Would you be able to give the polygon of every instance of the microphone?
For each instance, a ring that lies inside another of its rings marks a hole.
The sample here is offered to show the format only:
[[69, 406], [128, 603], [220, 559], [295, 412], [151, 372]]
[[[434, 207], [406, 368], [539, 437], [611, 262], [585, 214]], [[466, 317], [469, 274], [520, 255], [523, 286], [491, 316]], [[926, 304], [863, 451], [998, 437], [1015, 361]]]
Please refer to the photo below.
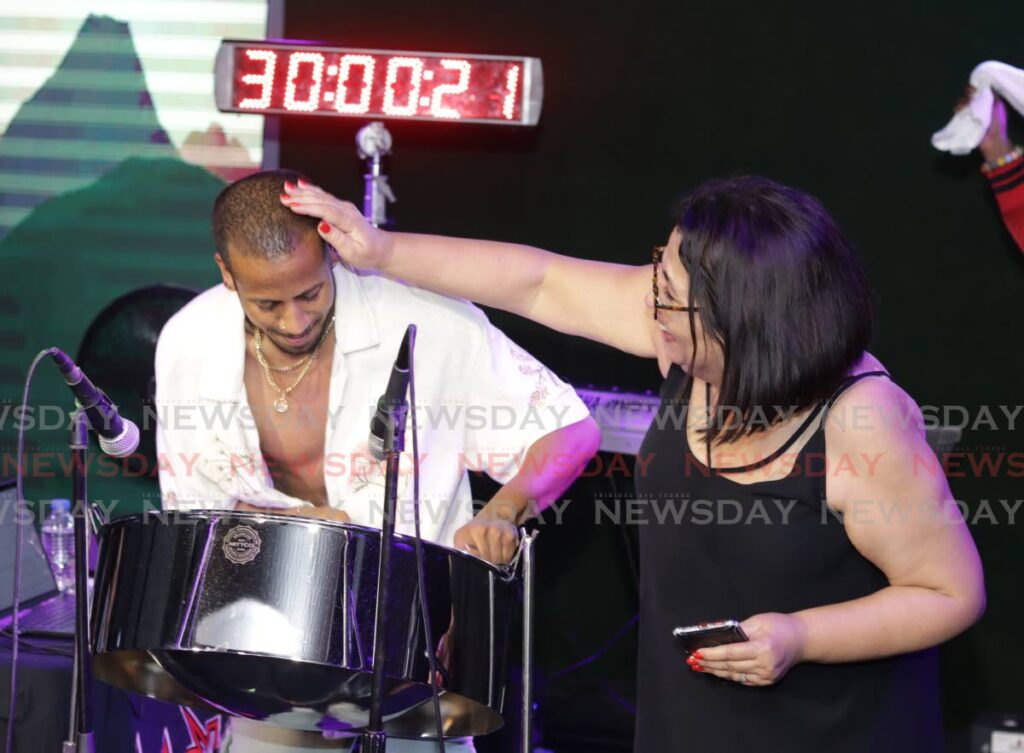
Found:
[[97, 433], [100, 446], [104, 453], [116, 457], [124, 457], [134, 452], [140, 443], [139, 429], [133, 422], [120, 416], [116, 407], [106, 394], [94, 385], [70, 357], [58, 348], [50, 348], [47, 352], [53, 359], [73, 393], [79, 406], [85, 413], [91, 428]]
[[410, 360], [412, 348], [415, 340], [416, 328], [415, 324], [409, 324], [399, 349], [386, 390], [378, 401], [376, 411], [371, 421], [368, 447], [371, 455], [378, 461], [385, 460], [389, 446], [389, 435], [393, 430], [396, 441], [392, 443], [395, 449], [401, 450], [401, 440], [404, 429], [405, 415], [408, 408], [405, 398], [410, 379]]

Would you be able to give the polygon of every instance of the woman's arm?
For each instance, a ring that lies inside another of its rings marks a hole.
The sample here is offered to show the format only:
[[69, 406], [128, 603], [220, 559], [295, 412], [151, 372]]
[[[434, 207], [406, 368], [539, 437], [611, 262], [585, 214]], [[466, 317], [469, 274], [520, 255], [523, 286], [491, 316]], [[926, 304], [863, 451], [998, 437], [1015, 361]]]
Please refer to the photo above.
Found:
[[296, 213], [321, 218], [320, 233], [348, 263], [357, 268], [376, 270], [383, 274], [444, 295], [468, 299], [484, 305], [512, 312], [564, 333], [585, 337], [642, 357], [655, 357], [654, 331], [644, 299], [651, 286], [651, 267], [621, 265], [577, 259], [518, 244], [388, 232], [373, 228], [351, 203], [344, 202], [319, 189], [304, 183], [297, 186], [287, 185], [281, 200]]
[[846, 531], [856, 549], [884, 573], [890, 585], [878, 592], [858, 600], [796, 613], [804, 629], [803, 659], [810, 661], [837, 662], [860, 660], [923, 649], [948, 640], [972, 625], [984, 612], [985, 599], [982, 568], [977, 549], [949, 489], [943, 470], [925, 439], [920, 409], [901, 389], [887, 380], [871, 379], [852, 388], [834, 405], [826, 431], [830, 462], [843, 462], [850, 470], [829, 481], [829, 504], [842, 514]]
[[950, 493], [941, 466], [925, 440], [919, 408], [899, 387], [880, 379], [869, 379], [854, 386], [833, 405], [826, 427], [829, 475], [827, 483], [828, 505], [843, 516], [845, 531], [858, 551], [885, 574], [889, 585], [874, 593], [858, 599], [811, 608], [790, 614], [760, 614], [742, 623], [751, 641], [703, 650], [698, 667], [722, 677], [752, 685], [767, 685], [779, 680], [793, 664], [803, 661], [826, 663], [863, 661], [924, 649], [950, 639], [973, 624], [984, 612], [985, 598], [981, 563], [974, 542]]

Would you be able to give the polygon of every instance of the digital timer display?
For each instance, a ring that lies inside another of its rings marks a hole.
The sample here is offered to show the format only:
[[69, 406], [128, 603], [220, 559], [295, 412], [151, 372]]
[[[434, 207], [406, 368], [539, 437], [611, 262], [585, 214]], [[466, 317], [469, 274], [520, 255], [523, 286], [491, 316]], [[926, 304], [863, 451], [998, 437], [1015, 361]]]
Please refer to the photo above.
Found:
[[543, 90], [541, 62], [538, 58], [350, 49], [299, 43], [224, 41], [218, 52], [215, 69], [215, 89], [217, 108], [223, 111], [274, 114], [306, 114], [374, 119], [404, 119], [523, 125], [535, 125], [539, 120]]

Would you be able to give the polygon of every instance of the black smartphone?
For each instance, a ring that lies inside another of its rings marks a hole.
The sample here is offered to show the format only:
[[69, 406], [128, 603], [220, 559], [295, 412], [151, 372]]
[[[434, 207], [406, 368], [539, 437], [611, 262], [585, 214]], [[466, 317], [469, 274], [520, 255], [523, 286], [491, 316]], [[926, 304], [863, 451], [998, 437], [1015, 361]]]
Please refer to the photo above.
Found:
[[686, 627], [678, 627], [673, 630], [673, 635], [676, 645], [688, 656], [701, 649], [725, 644], [743, 642], [749, 640], [739, 623], [735, 619], [715, 622], [703, 623]]

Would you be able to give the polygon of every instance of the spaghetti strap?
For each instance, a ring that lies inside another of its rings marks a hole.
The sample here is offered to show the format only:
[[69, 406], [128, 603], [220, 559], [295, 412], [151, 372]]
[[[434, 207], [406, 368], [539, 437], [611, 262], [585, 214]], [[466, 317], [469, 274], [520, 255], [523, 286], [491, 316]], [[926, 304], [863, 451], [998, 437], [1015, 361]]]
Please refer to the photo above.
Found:
[[858, 373], [846, 379], [825, 402], [818, 404], [789, 438], [777, 449], [762, 459], [746, 465], [730, 467], [714, 467], [710, 465], [710, 452], [708, 452], [709, 470], [720, 474], [725, 473], [729, 474], [753, 471], [768, 465], [780, 457], [802, 436], [820, 414], [823, 425], [830, 409], [841, 394], [863, 378], [874, 376], [884, 376], [891, 380], [891, 376], [887, 372], [880, 370]]
[[[716, 473], [736, 473], [756, 470], [769, 464], [781, 456], [803, 435], [820, 413], [824, 406], [820, 404], [811, 411], [803, 422], [787, 440], [777, 449], [765, 457], [753, 463], [741, 466], [727, 467], [714, 467], [709, 464], [708, 468]], [[710, 452], [708, 458], [710, 463]]]
[[824, 423], [829, 411], [841, 395], [848, 389], [862, 379], [874, 376], [883, 376], [891, 380], [893, 379], [888, 372], [881, 370], [874, 370], [860, 373], [847, 378], [824, 404], [824, 412], [822, 416], [822, 422]]

